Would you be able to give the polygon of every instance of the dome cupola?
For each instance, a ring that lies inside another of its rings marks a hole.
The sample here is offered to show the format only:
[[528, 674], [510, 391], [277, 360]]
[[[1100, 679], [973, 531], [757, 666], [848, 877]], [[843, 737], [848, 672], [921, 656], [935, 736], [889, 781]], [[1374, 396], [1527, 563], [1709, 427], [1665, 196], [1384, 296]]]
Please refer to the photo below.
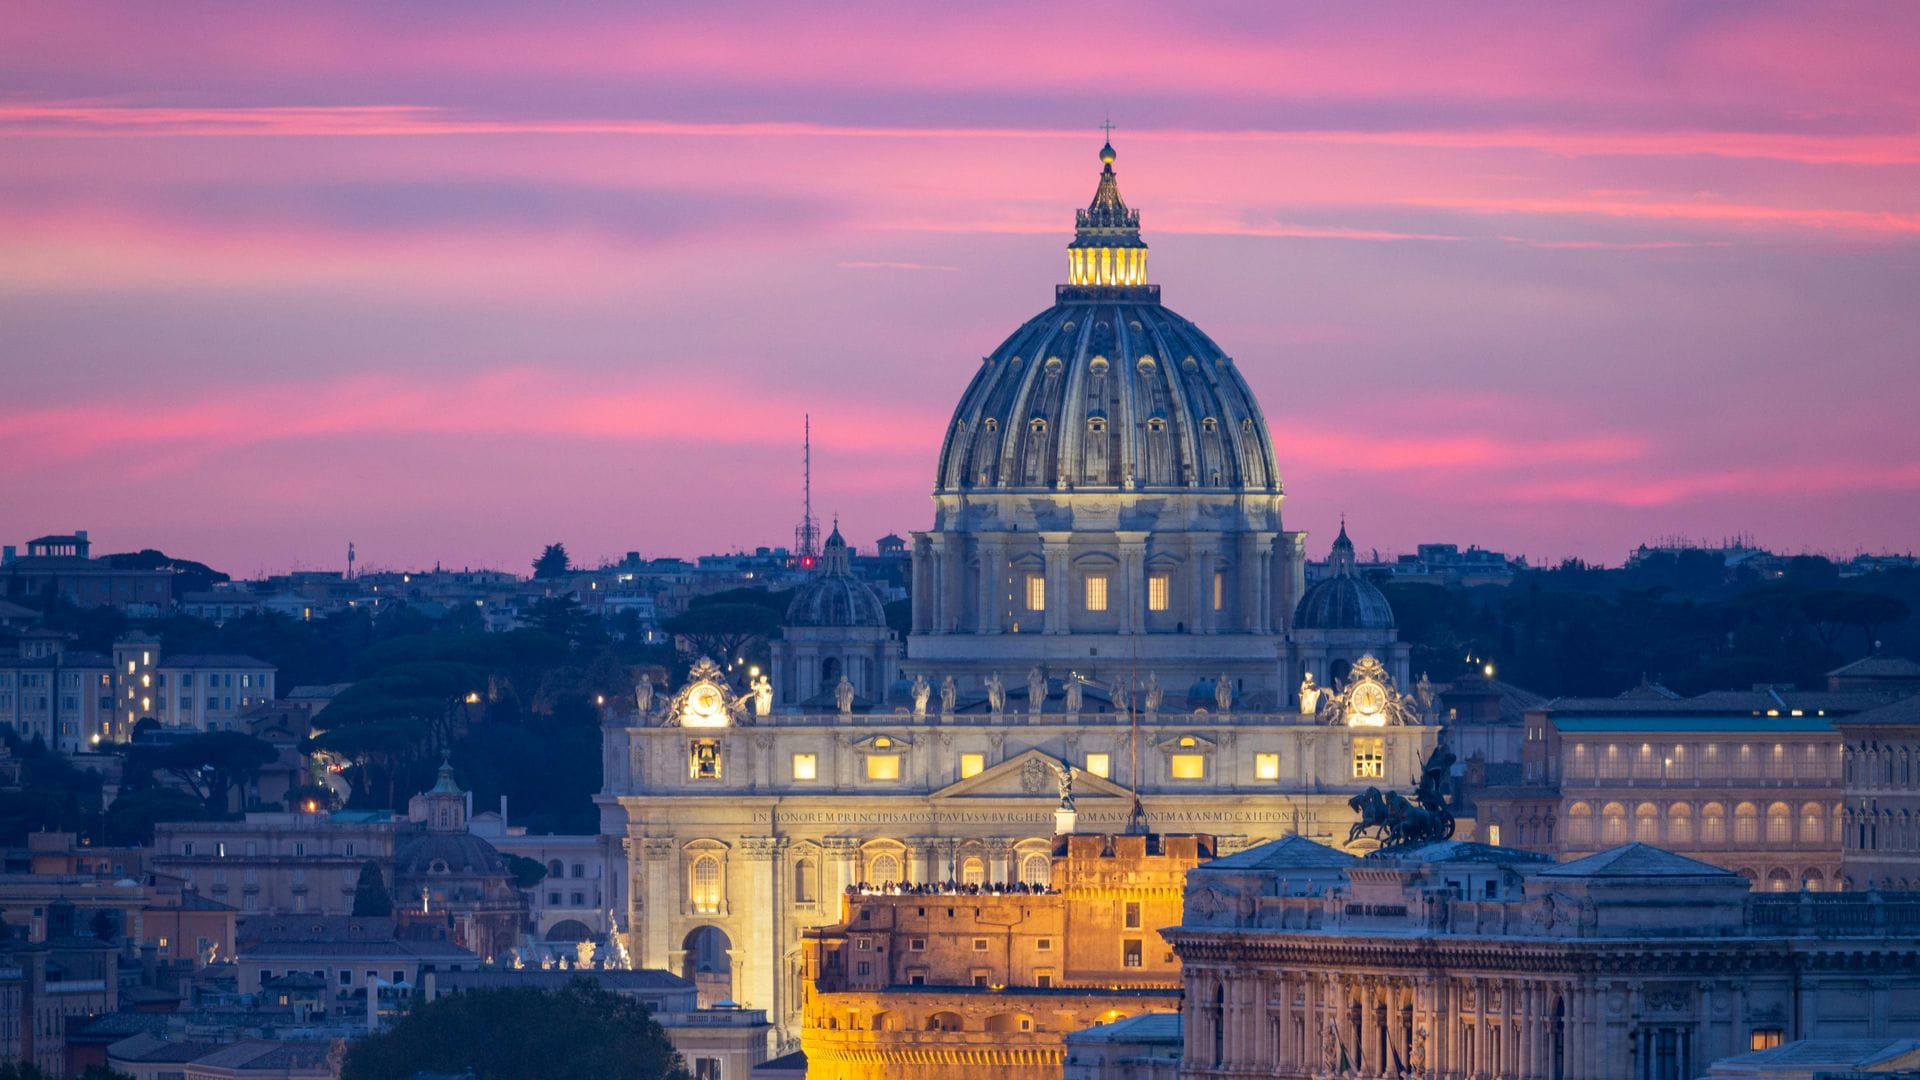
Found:
[[1354, 546], [1345, 529], [1343, 517], [1340, 530], [1331, 548], [1326, 576], [1307, 588], [1295, 610], [1293, 624], [1296, 630], [1386, 630], [1394, 628], [1394, 616], [1389, 602], [1377, 587], [1358, 572]]
[[1147, 282], [1147, 245], [1140, 238], [1140, 211], [1129, 208], [1119, 192], [1111, 144], [1101, 148], [1102, 170], [1090, 205], [1076, 212], [1067, 283], [1056, 287], [1056, 304], [1028, 321], [987, 356], [958, 404], [943, 445], [934, 494], [1102, 491], [1281, 493], [1269, 432], [1254, 395], [1225, 351], [1190, 321], [1160, 305], [1159, 286]]
[[850, 566], [851, 551], [838, 529], [837, 522], [824, 545], [818, 573], [798, 590], [785, 613], [784, 625], [792, 627], [884, 627], [886, 623], [884, 607], [879, 597], [868, 584], [853, 576]]

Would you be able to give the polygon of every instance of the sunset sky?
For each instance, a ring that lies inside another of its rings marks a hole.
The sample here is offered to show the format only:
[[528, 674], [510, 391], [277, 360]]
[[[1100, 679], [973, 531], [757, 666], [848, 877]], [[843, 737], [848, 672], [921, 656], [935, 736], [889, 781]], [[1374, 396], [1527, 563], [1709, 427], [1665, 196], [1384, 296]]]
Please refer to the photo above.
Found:
[[1916, 550], [1920, 494], [1920, 6], [1890, 3], [1182, 5], [1066, 4], [15, 4], [0, 21], [0, 541], [88, 527], [103, 552], [154, 546], [240, 574], [337, 566], [350, 539], [367, 566], [488, 565], [520, 570], [553, 539], [584, 561], [786, 543], [799, 512], [801, 415], [813, 415], [815, 508], [857, 543], [926, 526], [939, 435], [980, 357], [1053, 298], [1075, 209], [1093, 194], [1102, 119], [1111, 114], [1122, 192], [1140, 211], [1164, 300], [1223, 344], [1259, 394], [1279, 452], [1288, 520], [1320, 558], [1343, 511], [1362, 552], [1439, 541], [1616, 562], [1644, 539], [1748, 534], [1779, 551]]

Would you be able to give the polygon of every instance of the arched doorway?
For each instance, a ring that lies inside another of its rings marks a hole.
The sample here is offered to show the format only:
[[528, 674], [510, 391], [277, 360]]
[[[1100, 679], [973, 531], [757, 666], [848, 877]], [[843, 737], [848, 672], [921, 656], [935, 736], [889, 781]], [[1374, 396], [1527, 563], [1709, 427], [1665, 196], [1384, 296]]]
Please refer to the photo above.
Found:
[[700, 926], [688, 933], [683, 942], [682, 976], [696, 985], [699, 1008], [710, 1008], [721, 1001], [734, 1001], [730, 951], [732, 942], [725, 932], [715, 926]]
[[560, 943], [576, 943], [594, 938], [595, 934], [585, 923], [574, 919], [567, 919], [554, 924], [545, 934], [545, 941]]

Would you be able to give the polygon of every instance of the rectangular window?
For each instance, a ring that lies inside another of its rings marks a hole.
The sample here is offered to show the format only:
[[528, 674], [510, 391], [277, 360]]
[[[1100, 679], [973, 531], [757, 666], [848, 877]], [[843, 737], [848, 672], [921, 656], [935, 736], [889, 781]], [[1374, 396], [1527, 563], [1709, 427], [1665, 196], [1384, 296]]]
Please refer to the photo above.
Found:
[[1088, 575], [1085, 580], [1085, 607], [1087, 611], [1099, 612], [1108, 610], [1108, 579], [1106, 575]]
[[1148, 607], [1150, 611], [1165, 611], [1169, 610], [1170, 588], [1170, 580], [1167, 574], [1156, 574], [1150, 576], [1148, 580]]
[[960, 775], [963, 779], [977, 775], [984, 770], [984, 753], [963, 753], [960, 757]]
[[1139, 902], [1125, 902], [1123, 910], [1123, 927], [1127, 929], [1140, 929], [1142, 924], [1142, 917], [1141, 906]]
[[1384, 738], [1376, 737], [1363, 737], [1353, 739], [1353, 774], [1355, 778], [1385, 778], [1384, 751]]
[[919, 937], [909, 938], [909, 951], [916, 952], [921, 952], [925, 951], [926, 939]]
[[1035, 974], [1035, 986], [1042, 989], [1051, 988], [1053, 984], [1053, 976], [1051, 973], [1044, 972]]
[[1088, 753], [1085, 760], [1085, 772], [1103, 778], [1111, 778], [1111, 756], [1106, 753]]
[[1038, 574], [1028, 574], [1025, 579], [1025, 597], [1027, 611], [1044, 611], [1046, 607], [1046, 585], [1045, 576]]
[[900, 776], [900, 756], [889, 754], [870, 754], [865, 756], [867, 779], [889, 781], [898, 780]]
[[986, 952], [989, 946], [989, 942], [987, 938], [972, 938], [972, 948], [974, 952]]
[[722, 1080], [721, 1073], [721, 1059], [712, 1057], [701, 1057], [695, 1059], [694, 1080]]
[[1257, 753], [1255, 757], [1255, 774], [1257, 779], [1264, 780], [1277, 780], [1280, 776], [1280, 762], [1278, 753]]
[[1755, 1051], [1771, 1049], [1779, 1046], [1783, 1040], [1783, 1030], [1778, 1028], [1756, 1028], [1751, 1031], [1749, 1040], [1750, 1050]]
[[1123, 966], [1129, 968], [1138, 968], [1143, 966], [1142, 942], [1138, 939], [1128, 939], [1123, 942]]
[[1488, 826], [1487, 841], [1489, 845], [1497, 847], [1501, 845], [1501, 827], [1495, 823]]
[[1213, 575], [1212, 582], [1212, 606], [1214, 611], [1220, 611], [1224, 609], [1225, 582], [1225, 576], [1223, 572], [1216, 571]]
[[1200, 754], [1173, 754], [1170, 760], [1172, 778], [1178, 780], [1200, 780], [1205, 778], [1205, 756]]
[[867, 961], [859, 961], [856, 965], [856, 975], [861, 976], [868, 976], [871, 972], [871, 964]]
[[1036, 944], [1037, 951], [1051, 951], [1053, 946], [1052, 938], [1038, 938]]
[[812, 781], [817, 779], [817, 756], [812, 753], [794, 753], [792, 757], [792, 778], [796, 781]]

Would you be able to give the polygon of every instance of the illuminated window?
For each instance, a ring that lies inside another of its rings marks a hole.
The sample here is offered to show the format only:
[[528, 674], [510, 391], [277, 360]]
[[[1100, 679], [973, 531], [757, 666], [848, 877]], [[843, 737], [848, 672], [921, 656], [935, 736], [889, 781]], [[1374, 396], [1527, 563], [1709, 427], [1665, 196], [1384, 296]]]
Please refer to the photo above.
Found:
[[691, 870], [691, 904], [695, 913], [706, 914], [718, 913], [721, 908], [721, 866], [718, 858], [713, 855], [701, 855], [694, 860]]
[[1212, 606], [1215, 611], [1224, 610], [1225, 573], [1217, 571], [1212, 576]]
[[1030, 611], [1044, 611], [1046, 606], [1046, 585], [1044, 576], [1037, 574], [1028, 574], [1025, 580], [1025, 590], [1026, 608]]
[[[1021, 860], [1020, 881], [1030, 886], [1046, 886], [1050, 880], [1050, 860], [1045, 854], [1033, 853], [1026, 856]], [[1038, 947], [1044, 951], [1052, 946], [1050, 939], [1040, 939], [1041, 943]]]
[[901, 881], [899, 862], [892, 854], [882, 854], [873, 858], [869, 865], [870, 883], [878, 885]]
[[984, 753], [963, 753], [960, 758], [960, 775], [963, 779], [977, 775], [984, 770]]
[[969, 857], [963, 861], [961, 872], [961, 883], [968, 886], [978, 886], [986, 884], [986, 870], [984, 861], [977, 857]]
[[1384, 749], [1384, 738], [1376, 737], [1366, 737], [1353, 739], [1353, 774], [1355, 778], [1385, 778]]
[[1108, 753], [1090, 753], [1086, 755], [1084, 770], [1088, 773], [1103, 778], [1111, 778], [1111, 759]]
[[1108, 607], [1108, 578], [1104, 575], [1088, 575], [1085, 580], [1085, 608], [1089, 611], [1106, 611]]
[[1178, 780], [1199, 780], [1205, 777], [1205, 758], [1203, 754], [1188, 753], [1171, 755], [1171, 778]]
[[889, 781], [898, 780], [900, 775], [900, 759], [898, 755], [888, 754], [868, 754], [866, 758], [866, 774], [868, 779]]
[[1280, 775], [1280, 762], [1278, 753], [1257, 753], [1255, 759], [1255, 774], [1257, 779], [1266, 780], [1277, 780]]
[[1166, 611], [1169, 607], [1170, 580], [1166, 574], [1156, 574], [1150, 576], [1148, 582], [1148, 606], [1150, 611]]
[[817, 779], [817, 755], [810, 753], [795, 753], [792, 757], [792, 771], [793, 779], [797, 781], [811, 781]]
[[1750, 1050], [1756, 1051], [1771, 1049], [1779, 1046], [1783, 1040], [1783, 1030], [1778, 1028], [1756, 1028], [1751, 1031], [1749, 1040]]
[[1487, 841], [1489, 845], [1497, 847], [1501, 845], [1501, 827], [1496, 824], [1489, 824], [1487, 832]]
[[718, 740], [704, 739], [693, 741], [690, 745], [690, 776], [696, 780], [717, 780], [721, 778], [721, 758]]

